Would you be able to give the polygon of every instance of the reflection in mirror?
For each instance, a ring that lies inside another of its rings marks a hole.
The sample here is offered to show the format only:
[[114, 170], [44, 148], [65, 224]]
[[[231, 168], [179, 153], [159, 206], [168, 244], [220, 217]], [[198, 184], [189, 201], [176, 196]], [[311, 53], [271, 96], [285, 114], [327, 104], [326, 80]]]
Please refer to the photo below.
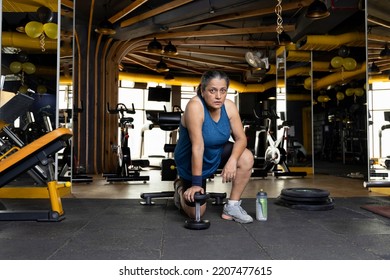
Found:
[[[60, 50], [59, 75], [60, 79], [59, 83], [58, 100], [59, 127], [66, 127], [72, 130], [74, 121], [77, 121], [77, 116], [73, 107], [73, 67], [74, 63], [73, 59], [74, 21], [74, 2], [66, 2], [64, 1], [61, 6], [61, 17], [60, 42]], [[73, 171], [73, 144], [72, 139], [68, 141], [68, 146], [63, 150], [62, 159], [59, 165], [59, 178], [63, 181], [72, 181]]]
[[311, 87], [305, 88], [305, 80], [310, 78], [311, 66], [311, 51], [298, 51], [292, 45], [286, 52], [286, 70], [285, 74], [286, 78], [286, 104], [287, 120], [289, 124], [288, 145], [287, 144], [289, 165], [293, 167], [298, 167], [307, 168], [310, 172], [312, 165], [312, 146], [311, 105]]
[[[2, 154], [7, 147], [21, 147], [44, 135], [57, 127], [58, 112], [57, 107], [57, 71], [58, 7], [59, 0], [37, 1], [2, 0], [2, 27], [1, 66], [1, 74], [3, 79], [1, 96], [3, 100], [6, 91], [9, 95], [26, 97], [12, 108], [16, 119], [6, 123], [0, 130], [2, 142]], [[39, 184], [43, 183], [42, 176], [30, 174], [26, 180]]]
[[260, 93], [255, 92], [251, 93], [239, 93], [239, 112], [244, 125], [245, 132], [248, 140], [247, 147], [253, 153], [255, 161], [254, 166], [254, 171], [251, 177], [266, 177], [272, 170], [274, 164], [269, 161], [266, 156], [269, 145], [269, 138], [276, 134], [276, 124], [277, 120], [276, 103], [275, 76], [266, 74], [271, 72], [276, 73], [274, 61], [269, 61], [271, 56], [268, 49], [248, 51], [245, 57], [248, 63], [252, 68], [252, 75], [256, 75], [259, 82], [272, 82], [272, 86]]
[[[365, 13], [364, 9], [351, 8], [349, 17], [345, 16], [341, 24], [329, 30], [327, 34], [320, 34], [316, 35], [308, 34], [297, 41], [296, 47], [300, 54], [304, 51], [312, 51], [311, 68], [312, 72], [310, 77], [306, 78], [303, 82], [305, 90], [312, 90], [313, 142], [313, 157], [314, 173], [363, 178], [367, 176], [367, 169], [368, 161], [367, 157], [366, 96], [365, 90], [366, 76], [365, 38]], [[336, 13], [337, 8], [330, 12]]]
[[370, 161], [369, 170], [369, 178], [365, 183], [367, 187], [390, 187], [390, 149], [388, 144], [390, 140], [390, 101], [388, 97], [390, 86], [389, 76], [390, 64], [390, 55], [388, 50], [390, 39], [390, 9], [388, 4], [383, 1], [373, 0], [367, 1], [367, 23], [368, 39], [367, 54], [368, 60], [367, 65], [368, 69], [367, 73], [368, 79], [368, 123], [369, 157]]
[[[257, 96], [257, 99], [251, 104], [255, 104], [252, 115], [256, 116], [253, 123], [247, 127], [246, 132], [248, 140], [253, 139], [255, 141], [249, 141], [248, 145], [255, 148], [251, 150], [255, 156], [255, 168], [252, 177], [266, 177], [268, 173], [272, 173], [275, 177], [292, 176], [305, 176], [307, 173], [298, 172], [294, 172], [290, 169], [289, 164], [291, 154], [289, 148], [289, 134], [290, 126], [287, 120], [286, 107], [286, 89], [285, 84], [286, 54], [284, 46], [280, 46], [275, 55], [275, 70], [275, 83], [276, 87], [269, 91]], [[271, 71], [269, 69], [264, 71]]]
[[74, 21], [74, 9], [73, 11], [74, 1], [66, 4], [62, 4], [61, 9], [60, 56], [60, 63], [59, 67], [60, 73], [59, 104], [59, 121], [61, 126], [65, 127], [72, 128], [73, 112], [73, 92], [72, 88], [73, 80], [73, 67], [74, 63], [73, 58]]

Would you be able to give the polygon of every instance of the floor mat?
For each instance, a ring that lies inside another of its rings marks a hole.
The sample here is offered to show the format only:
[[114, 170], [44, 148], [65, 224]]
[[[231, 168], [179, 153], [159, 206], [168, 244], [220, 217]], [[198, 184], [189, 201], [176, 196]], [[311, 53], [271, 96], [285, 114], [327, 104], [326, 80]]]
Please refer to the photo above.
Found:
[[385, 217], [390, 218], [390, 205], [380, 205], [369, 204], [361, 206], [361, 208], [367, 210], [371, 212]]

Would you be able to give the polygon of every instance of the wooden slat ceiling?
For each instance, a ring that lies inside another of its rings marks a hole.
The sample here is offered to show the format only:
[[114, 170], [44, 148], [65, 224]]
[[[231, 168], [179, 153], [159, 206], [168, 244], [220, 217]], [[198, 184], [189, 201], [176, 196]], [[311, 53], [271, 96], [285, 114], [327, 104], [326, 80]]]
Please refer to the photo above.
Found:
[[[76, 2], [76, 19], [80, 24], [92, 22], [92, 31], [106, 17], [114, 24], [117, 33], [111, 37], [116, 41], [140, 40], [139, 47], [127, 55], [122, 63], [125, 71], [144, 71], [148, 73], [160, 74], [155, 71], [156, 65], [162, 57], [174, 75], [188, 75], [199, 74], [205, 70], [217, 68], [224, 70], [247, 83], [259, 83], [259, 74], [245, 61], [245, 53], [249, 51], [260, 52], [269, 57], [271, 64], [275, 65], [275, 54], [278, 47], [276, 40], [276, 28], [275, 1], [219, 0], [200, 0], [196, 1], [186, 0], [165, 1], [161, 0], [135, 0], [131, 1], [111, 0], [101, 1], [81, 0]], [[307, 35], [319, 35], [334, 34], [358, 31], [364, 31], [364, 22], [356, 22], [357, 14], [364, 14], [359, 0], [327, 1], [331, 14], [329, 18], [316, 21], [305, 19], [304, 13], [313, 0], [291, 0], [282, 2], [283, 29], [290, 35], [295, 42]], [[378, 0], [368, 2], [373, 3], [375, 10], [381, 10], [368, 18], [371, 32], [369, 36], [369, 61], [378, 60], [378, 54], [385, 43], [389, 41], [389, 22], [384, 11], [389, 10], [388, 5]], [[41, 5], [48, 6], [54, 10], [58, 0], [3, 0], [3, 11], [31, 12]], [[146, 52], [147, 45], [155, 36], [164, 47], [170, 42], [178, 48], [178, 55], [174, 56]], [[70, 0], [62, 0], [62, 6], [69, 9], [74, 3]], [[351, 47], [364, 48], [364, 42], [352, 42]], [[302, 56], [297, 55], [295, 61], [302, 64]], [[330, 56], [320, 55], [325, 62]], [[333, 53], [338, 48], [337, 43], [332, 48]], [[378, 34], [378, 28], [372, 26], [382, 26]], [[310, 46], [304, 51], [311, 51]], [[295, 59], [290, 55], [290, 62]], [[388, 67], [384, 61], [384, 69]]]

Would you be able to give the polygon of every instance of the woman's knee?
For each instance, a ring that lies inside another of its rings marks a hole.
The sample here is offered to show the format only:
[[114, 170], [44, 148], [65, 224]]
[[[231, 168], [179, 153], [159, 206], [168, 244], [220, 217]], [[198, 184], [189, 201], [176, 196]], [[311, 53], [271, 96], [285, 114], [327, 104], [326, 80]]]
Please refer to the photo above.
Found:
[[245, 149], [240, 158], [239, 159], [238, 163], [238, 167], [245, 169], [250, 169], [253, 167], [254, 163], [254, 157], [252, 153], [249, 149]]

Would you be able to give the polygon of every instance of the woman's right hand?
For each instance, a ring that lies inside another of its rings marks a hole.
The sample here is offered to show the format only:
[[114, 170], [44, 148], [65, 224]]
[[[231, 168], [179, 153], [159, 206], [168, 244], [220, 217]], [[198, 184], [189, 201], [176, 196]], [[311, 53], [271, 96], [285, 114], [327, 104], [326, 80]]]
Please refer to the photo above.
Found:
[[193, 186], [189, 188], [183, 193], [183, 198], [189, 202], [194, 202], [194, 196], [196, 192], [198, 192], [202, 194], [204, 194], [204, 189], [202, 187], [198, 186]]

